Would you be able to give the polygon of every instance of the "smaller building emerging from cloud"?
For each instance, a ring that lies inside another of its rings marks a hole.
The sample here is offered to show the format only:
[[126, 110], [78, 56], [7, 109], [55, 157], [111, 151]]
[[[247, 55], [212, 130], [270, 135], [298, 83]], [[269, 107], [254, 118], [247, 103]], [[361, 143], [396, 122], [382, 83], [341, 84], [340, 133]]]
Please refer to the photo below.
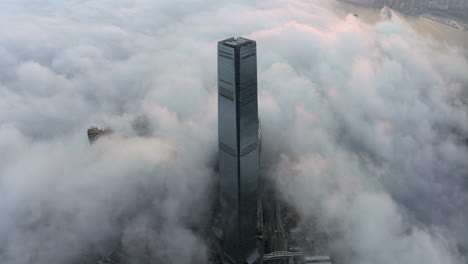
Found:
[[112, 129], [108, 127], [103, 130], [98, 128], [99, 127], [91, 126], [87, 131], [87, 133], [89, 141], [90, 144], [94, 143], [100, 136], [107, 135], [111, 134], [113, 131]]

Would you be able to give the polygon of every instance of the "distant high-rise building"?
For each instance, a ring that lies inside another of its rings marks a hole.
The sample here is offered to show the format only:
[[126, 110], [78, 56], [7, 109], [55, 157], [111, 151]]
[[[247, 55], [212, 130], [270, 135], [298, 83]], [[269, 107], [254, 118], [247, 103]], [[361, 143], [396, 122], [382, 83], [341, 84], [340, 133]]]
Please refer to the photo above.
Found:
[[87, 131], [87, 133], [90, 144], [94, 143], [99, 137], [104, 135], [108, 135], [112, 133], [112, 129], [110, 128], [106, 128], [103, 130], [98, 128], [94, 126], [91, 126]]
[[259, 170], [259, 145], [258, 134], [259, 128], [257, 88], [256, 42], [243, 38], [231, 38], [218, 42], [218, 120], [220, 183], [220, 191], [223, 237], [223, 262], [238, 263], [254, 263], [260, 256], [256, 245], [257, 225], [257, 205]]

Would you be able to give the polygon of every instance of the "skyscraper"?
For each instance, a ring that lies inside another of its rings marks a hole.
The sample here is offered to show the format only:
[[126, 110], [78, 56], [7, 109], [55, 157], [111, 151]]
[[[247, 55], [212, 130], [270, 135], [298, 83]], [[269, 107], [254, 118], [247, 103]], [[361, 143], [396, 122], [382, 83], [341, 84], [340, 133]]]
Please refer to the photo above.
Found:
[[259, 126], [258, 111], [257, 86], [256, 42], [243, 38], [231, 38], [218, 42], [218, 113], [220, 188], [223, 237], [223, 258], [225, 262], [238, 263], [252, 263], [259, 258], [259, 253], [256, 245], [257, 223], [257, 206], [259, 167], [259, 149], [258, 134]]

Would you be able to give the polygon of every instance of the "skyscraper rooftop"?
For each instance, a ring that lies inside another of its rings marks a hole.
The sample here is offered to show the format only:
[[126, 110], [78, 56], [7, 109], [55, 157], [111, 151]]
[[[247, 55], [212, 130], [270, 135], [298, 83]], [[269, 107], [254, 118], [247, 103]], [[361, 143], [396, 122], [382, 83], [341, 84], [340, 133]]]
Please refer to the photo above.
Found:
[[236, 38], [233, 37], [222, 41], [220, 41], [220, 43], [231, 47], [238, 47], [250, 44], [251, 43], [255, 43], [253, 42], [255, 41], [240, 37]]

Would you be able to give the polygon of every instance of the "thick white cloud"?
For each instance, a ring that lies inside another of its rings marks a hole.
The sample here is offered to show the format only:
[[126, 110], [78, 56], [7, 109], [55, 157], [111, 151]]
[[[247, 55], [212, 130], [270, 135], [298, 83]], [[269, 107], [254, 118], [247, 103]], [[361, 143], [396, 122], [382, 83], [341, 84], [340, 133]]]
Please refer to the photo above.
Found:
[[[468, 80], [459, 70], [467, 70], [466, 60], [453, 54], [439, 54], [397, 17], [374, 25], [365, 25], [351, 15], [344, 20], [335, 23], [327, 29], [292, 22], [273, 30], [253, 34], [260, 43], [273, 43], [268, 48], [282, 55], [278, 62], [265, 67], [262, 77], [262, 98], [265, 152], [278, 153], [279, 165], [273, 167], [271, 173], [276, 174], [279, 186], [288, 201], [293, 201], [303, 216], [319, 218], [319, 229], [334, 230], [330, 248], [345, 260], [355, 263], [410, 263], [415, 262], [432, 263], [443, 262], [456, 263], [462, 259], [457, 250], [466, 246], [466, 202], [467, 150], [465, 142], [467, 129], [466, 106], [461, 99]], [[442, 61], [450, 61], [456, 66], [449, 70], [440, 68]]]
[[[298, 211], [306, 223], [311, 218], [332, 236], [329, 247], [331, 252], [351, 263], [462, 263], [463, 257], [459, 250], [468, 246], [466, 177], [468, 173], [466, 140], [468, 128], [465, 100], [468, 64], [460, 51], [450, 48], [438, 49], [438, 42], [421, 37], [397, 16], [373, 25], [364, 23], [353, 16], [342, 18], [332, 13], [325, 2], [289, 1], [232, 2], [228, 1], [7, 1], [0, 12], [0, 203], [0, 262], [9, 264], [30, 263], [63, 263], [92, 252], [104, 250], [103, 246], [118, 239], [133, 256], [148, 252], [154, 262], [206, 262], [206, 248], [200, 233], [208, 224], [216, 186], [213, 168], [216, 158], [216, 41], [239, 34], [257, 40], [260, 89], [260, 104], [264, 135], [263, 158], [268, 172], [275, 180], [281, 193]], [[113, 127], [118, 132], [90, 147], [84, 133], [90, 124]]]

